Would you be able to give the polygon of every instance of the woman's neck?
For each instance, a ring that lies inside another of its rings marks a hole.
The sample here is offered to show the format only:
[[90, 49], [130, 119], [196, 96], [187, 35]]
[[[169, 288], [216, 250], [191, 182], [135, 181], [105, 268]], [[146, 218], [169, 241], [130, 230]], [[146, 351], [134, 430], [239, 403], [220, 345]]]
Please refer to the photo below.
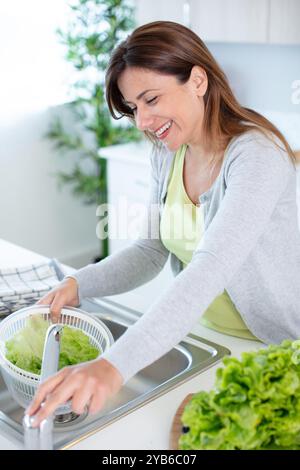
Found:
[[226, 148], [228, 144], [228, 140], [224, 137], [220, 137], [218, 143], [213, 147], [205, 142], [204, 141], [192, 142], [187, 144], [186, 158], [192, 163], [200, 169], [208, 168], [218, 160], [222, 159]]

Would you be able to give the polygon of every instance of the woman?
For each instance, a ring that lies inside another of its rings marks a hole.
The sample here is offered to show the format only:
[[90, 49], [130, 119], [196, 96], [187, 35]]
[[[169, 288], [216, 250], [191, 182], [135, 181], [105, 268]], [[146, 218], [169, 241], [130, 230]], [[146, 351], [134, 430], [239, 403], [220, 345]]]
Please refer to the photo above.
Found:
[[[202, 41], [191, 30], [172, 22], [154, 22], [136, 29], [113, 53], [106, 75], [106, 97], [112, 116], [118, 118], [115, 112], [130, 118], [155, 144], [152, 156], [152, 180], [151, 203], [158, 211], [149, 211], [152, 236], [149, 236], [149, 223], [145, 224], [145, 233], [130, 246], [94, 265], [90, 265], [69, 276], [41, 300], [39, 304], [50, 304], [53, 321], [57, 320], [63, 305], [78, 305], [82, 297], [119, 294], [141, 285], [153, 278], [161, 271], [171, 252], [171, 264], [176, 277], [172, 284], [134, 326], [129, 329], [99, 360], [63, 369], [41, 386], [27, 413], [36, 415], [36, 425], [62, 403], [71, 399], [74, 412], [81, 414], [87, 404], [91, 413], [99, 411], [107, 399], [117, 392], [133, 375], [165, 354], [185, 337], [200, 318], [211, 328], [241, 337], [258, 339], [264, 342], [279, 342], [283, 339], [300, 337], [300, 323], [298, 316], [300, 309], [300, 239], [297, 222], [296, 191], [296, 177], [293, 153], [281, 133], [266, 119], [257, 113], [241, 106], [234, 97], [224, 74]], [[173, 236], [178, 228], [184, 228], [184, 236]], [[46, 396], [45, 406], [39, 408]], [[159, 232], [153, 237], [153, 228]], [[181, 210], [172, 212], [175, 206]]]

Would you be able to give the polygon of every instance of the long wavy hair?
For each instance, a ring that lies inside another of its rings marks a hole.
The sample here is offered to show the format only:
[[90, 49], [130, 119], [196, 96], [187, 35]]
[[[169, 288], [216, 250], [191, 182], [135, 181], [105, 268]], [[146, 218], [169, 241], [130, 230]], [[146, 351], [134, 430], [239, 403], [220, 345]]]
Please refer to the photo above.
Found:
[[[232, 91], [226, 76], [204, 43], [193, 31], [178, 23], [167, 21], [156, 21], [139, 27], [114, 49], [106, 73], [106, 99], [111, 114], [114, 119], [120, 119], [125, 116], [135, 123], [134, 113], [126, 104], [118, 86], [118, 80], [123, 71], [129, 67], [138, 67], [167, 75], [175, 76], [179, 84], [185, 84], [189, 79], [193, 66], [198, 65], [205, 70], [208, 80], [208, 88], [203, 98], [204, 103], [203, 140], [210, 143], [209, 148], [220, 150], [213, 148], [214, 143], [223, 142], [225, 147], [232, 138], [254, 128], [258, 130], [268, 137], [280, 148], [285, 150], [295, 165], [296, 159], [294, 153], [281, 132], [267, 119], [252, 109], [241, 106], [235, 97]], [[154, 135], [144, 130], [145, 135], [154, 143], [158, 142]], [[274, 137], [275, 136], [279, 139], [279, 143]]]

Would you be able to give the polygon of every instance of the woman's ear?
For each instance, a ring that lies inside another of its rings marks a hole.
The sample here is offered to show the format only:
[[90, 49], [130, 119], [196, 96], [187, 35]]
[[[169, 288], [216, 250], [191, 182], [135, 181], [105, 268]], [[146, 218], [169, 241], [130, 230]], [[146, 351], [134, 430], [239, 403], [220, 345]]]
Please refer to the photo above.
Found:
[[205, 95], [208, 85], [208, 81], [206, 71], [201, 67], [196, 65], [192, 68], [190, 77], [191, 83], [197, 95], [202, 97]]

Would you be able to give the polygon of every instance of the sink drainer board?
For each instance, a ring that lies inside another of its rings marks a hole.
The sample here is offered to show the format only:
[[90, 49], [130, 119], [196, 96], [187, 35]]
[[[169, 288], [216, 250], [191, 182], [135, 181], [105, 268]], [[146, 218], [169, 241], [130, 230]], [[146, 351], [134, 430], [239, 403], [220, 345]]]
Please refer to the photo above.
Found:
[[[94, 433], [149, 402], [171, 390], [217, 363], [226, 355], [231, 354], [228, 349], [192, 334], [190, 334], [177, 346], [164, 356], [140, 372], [127, 383], [114, 398], [109, 401], [105, 407], [98, 414], [82, 416], [68, 422], [55, 423], [54, 430], [54, 449], [65, 449]], [[142, 314], [109, 300], [92, 299], [83, 301], [80, 308], [100, 318], [110, 330], [116, 341]], [[0, 433], [19, 446], [23, 447], [23, 434], [22, 419], [25, 411], [11, 397], [1, 376], [0, 381]]]

